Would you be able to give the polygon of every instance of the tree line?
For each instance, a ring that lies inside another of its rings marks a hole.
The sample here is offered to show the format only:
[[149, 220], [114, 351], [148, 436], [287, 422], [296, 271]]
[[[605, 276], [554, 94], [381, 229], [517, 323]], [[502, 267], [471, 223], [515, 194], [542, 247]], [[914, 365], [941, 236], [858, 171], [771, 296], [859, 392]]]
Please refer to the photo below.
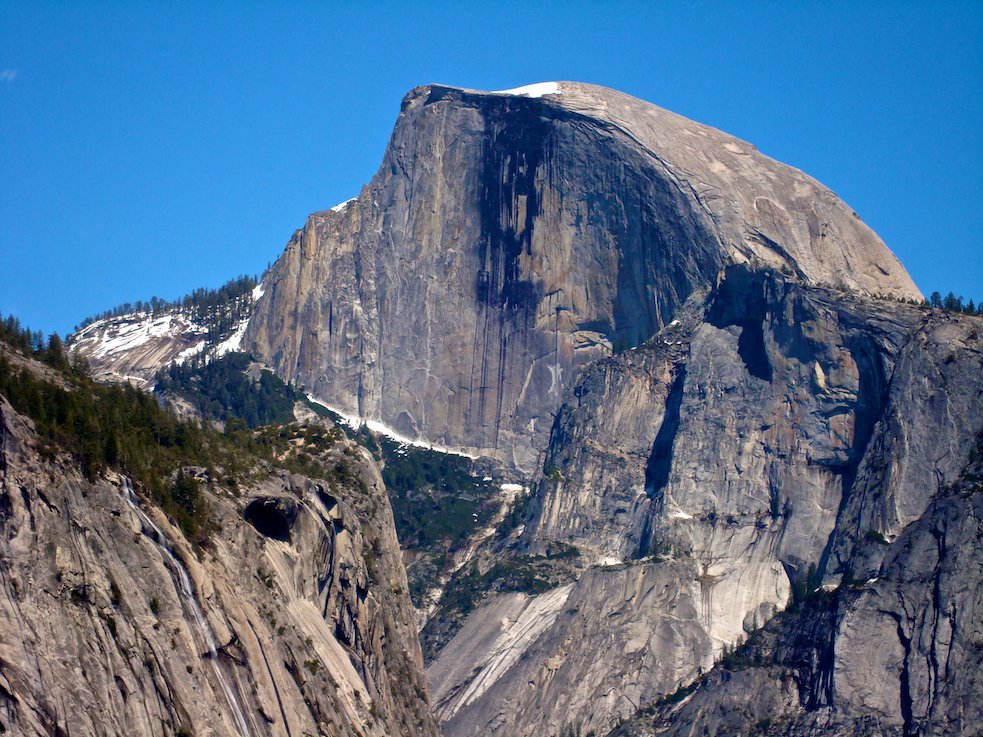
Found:
[[251, 308], [251, 300], [240, 299], [257, 287], [258, 281], [257, 276], [241, 275], [216, 288], [198, 288], [181, 298], [174, 300], [166, 300], [155, 296], [146, 301], [126, 302], [103, 312], [86, 317], [74, 329], [76, 333], [91, 324], [100, 320], [137, 313], [148, 313], [155, 316], [177, 309], [183, 310], [197, 321], [206, 323], [221, 320], [230, 325], [248, 315]]
[[971, 315], [983, 315], [983, 301], [977, 306], [972, 299], [965, 303], [963, 296], [957, 296], [950, 290], [944, 298], [938, 291], [934, 291], [925, 302], [930, 306], [934, 308]]

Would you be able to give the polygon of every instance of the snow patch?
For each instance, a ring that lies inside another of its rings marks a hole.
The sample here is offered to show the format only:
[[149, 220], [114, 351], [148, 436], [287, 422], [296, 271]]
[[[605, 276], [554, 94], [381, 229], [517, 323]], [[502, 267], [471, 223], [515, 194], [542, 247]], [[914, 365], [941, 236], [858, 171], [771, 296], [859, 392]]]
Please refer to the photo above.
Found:
[[248, 324], [248, 318], [241, 321], [231, 336], [217, 345], [214, 350], [214, 357], [218, 358], [228, 353], [240, 350], [243, 337]]
[[675, 511], [671, 516], [672, 518], [679, 519], [688, 520], [693, 519], [693, 516], [683, 511]]
[[358, 198], [353, 197], [330, 208], [331, 212], [342, 212], [349, 204]]
[[252, 293], [252, 299], [254, 303], [260, 299], [265, 293], [265, 290], [261, 282], [253, 288]]
[[538, 98], [547, 95], [558, 95], [562, 94], [558, 82], [541, 82], [507, 90], [502, 90], [494, 91], [493, 94], [505, 94], [523, 96], [534, 98]]
[[466, 457], [475, 460], [478, 456], [459, 450], [433, 444], [423, 440], [408, 438], [382, 423], [375, 420], [364, 420], [357, 416], [349, 414], [323, 401], [312, 394], [308, 394], [307, 398], [312, 402], [317, 404], [340, 416], [343, 422], [356, 430], [365, 425], [369, 430], [386, 436], [403, 445], [428, 449], [438, 452]]
[[[112, 324], [110, 320], [100, 321], [86, 328], [79, 336], [79, 342], [90, 338], [98, 343], [91, 354], [96, 358], [104, 358], [108, 356], [132, 350], [148, 342], [154, 338], [166, 337], [177, 330], [172, 330], [173, 316], [170, 314], [150, 319], [138, 313], [136, 322], [129, 322]], [[199, 326], [191, 324], [190, 328], [195, 332], [202, 332]], [[99, 329], [106, 330], [100, 340]]]
[[208, 341], [201, 341], [194, 344], [180, 353], [178, 355], [174, 360], [176, 364], [181, 365], [189, 358], [198, 354], [206, 347]]
[[624, 563], [623, 559], [617, 557], [609, 556], [603, 556], [597, 560], [597, 565], [605, 567], [609, 566], [620, 565]]

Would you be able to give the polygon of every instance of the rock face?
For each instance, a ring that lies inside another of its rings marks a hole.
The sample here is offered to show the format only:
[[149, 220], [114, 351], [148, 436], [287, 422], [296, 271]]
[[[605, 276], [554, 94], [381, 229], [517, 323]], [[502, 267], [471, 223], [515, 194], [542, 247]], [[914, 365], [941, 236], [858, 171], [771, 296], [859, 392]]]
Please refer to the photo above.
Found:
[[[945, 525], [923, 518], [966, 467], [983, 419], [983, 321], [801, 285], [781, 275], [734, 265], [711, 292], [678, 311], [678, 321], [645, 344], [586, 369], [558, 416], [532, 516], [521, 539], [524, 553], [545, 551], [552, 542], [571, 543], [598, 566], [573, 583], [560, 616], [504, 668], [470, 653], [468, 644], [509, 628], [496, 614], [496, 597], [475, 612], [428, 670], [447, 735], [606, 733], [614, 724], [699, 677], [723, 654], [791, 603], [792, 591], [870, 580], [871, 592], [842, 594], [842, 614], [827, 626], [829, 648], [816, 654], [816, 673], [801, 676], [803, 699], [790, 702], [801, 714], [821, 707], [909, 730], [917, 708], [921, 718], [953, 701], [957, 722], [935, 716], [938, 734], [955, 725], [970, 735], [983, 724], [966, 706], [981, 694], [976, 681], [954, 682], [954, 662], [974, 662], [979, 572], [971, 564], [947, 579], [948, 593], [926, 583], [951, 545], [931, 532], [919, 537], [912, 527]], [[950, 533], [969, 547], [980, 522], [974, 518]], [[722, 735], [737, 732], [735, 718], [717, 725]], [[708, 686], [701, 709], [719, 708]], [[952, 652], [949, 666], [930, 653]]]
[[[523, 533], [496, 554], [547, 555], [555, 544], [574, 546], [589, 567], [576, 581], [535, 596], [514, 592], [491, 597], [475, 609], [428, 670], [448, 736], [601, 733], [710, 670], [721, 654], [789, 605], [795, 592], [852, 582], [857, 564], [875, 578], [886, 559], [871, 539], [897, 540], [963, 467], [983, 416], [978, 322], [941, 316], [904, 303], [921, 297], [894, 257], [838, 198], [805, 175], [761, 156], [749, 144], [613, 91], [563, 82], [509, 95], [434, 86], [407, 95], [381, 170], [355, 201], [312, 216], [267, 276], [267, 294], [246, 331], [245, 342], [282, 374], [352, 414], [381, 421], [404, 435], [496, 458], [540, 477]], [[862, 671], [839, 665], [841, 689], [825, 705], [871, 702], [866, 714], [888, 713], [887, 694], [904, 692], [903, 677], [887, 648]], [[874, 617], [872, 628], [888, 638], [897, 630]], [[878, 696], [859, 695], [879, 678]]]
[[297, 737], [304, 735], [437, 737], [439, 731], [426, 700], [427, 688], [391, 516], [381, 481], [371, 461], [351, 448], [345, 458], [357, 467], [364, 489], [331, 489], [304, 477], [283, 473], [252, 484], [240, 498], [212, 493], [208, 502], [219, 527], [212, 550], [197, 553], [157, 509], [140, 501], [125, 478], [113, 475], [89, 484], [66, 458], [44, 459], [36, 453], [33, 427], [0, 399], [0, 732], [17, 735], [237, 735]]
[[[612, 733], [612, 737], [697, 734], [826, 735], [978, 735], [983, 719], [981, 668], [983, 664], [983, 600], [983, 555], [979, 543], [983, 530], [983, 489], [980, 463], [983, 434], [977, 443], [975, 460], [891, 544], [872, 536], [856, 541], [857, 560], [881, 559], [874, 578], [857, 578], [831, 595], [823, 594], [793, 608], [754, 637], [729, 667], [719, 667], [697, 686], [690, 697], [646, 710]], [[852, 577], [864, 572], [864, 563], [851, 570]]]
[[267, 292], [250, 322], [243, 342], [278, 371], [348, 413], [382, 422], [403, 435], [499, 459], [529, 472], [539, 467], [556, 411], [581, 368], [617, 349], [639, 345], [670, 322], [689, 295], [712, 286], [725, 263], [752, 262], [858, 292], [918, 297], [918, 291], [893, 255], [834, 194], [801, 173], [762, 156], [751, 145], [620, 93], [588, 85], [561, 82], [536, 96], [486, 93], [431, 85], [413, 90], [405, 99], [380, 171], [356, 200], [311, 216], [263, 281]]

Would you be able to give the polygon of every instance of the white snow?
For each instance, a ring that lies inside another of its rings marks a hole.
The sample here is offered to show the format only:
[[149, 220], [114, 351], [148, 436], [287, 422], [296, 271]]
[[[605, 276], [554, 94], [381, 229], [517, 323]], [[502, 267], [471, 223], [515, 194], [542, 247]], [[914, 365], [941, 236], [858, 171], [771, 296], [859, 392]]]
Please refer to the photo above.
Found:
[[265, 290], [261, 282], [253, 288], [252, 293], [252, 299], [254, 303], [260, 299], [265, 293]]
[[672, 327], [676, 326], [680, 324], [678, 319], [673, 319], [675, 320], [671, 321], [667, 327]]
[[216, 346], [213, 354], [215, 358], [221, 357], [227, 353], [240, 350], [242, 339], [248, 324], [248, 318], [241, 321], [231, 336]]
[[207, 343], [206, 341], [201, 341], [192, 345], [180, 353], [178, 355], [174, 360], [178, 365], [182, 365], [187, 359], [201, 352], [206, 347]]
[[344, 422], [356, 430], [364, 425], [374, 432], [384, 435], [401, 444], [474, 459], [479, 457], [459, 449], [454, 449], [436, 445], [420, 439], [412, 439], [400, 434], [382, 423], [375, 420], [364, 420], [357, 416], [349, 414], [323, 401], [312, 394], [308, 394], [307, 398], [311, 401], [324, 407], [333, 413], [339, 415]]
[[562, 93], [557, 82], [541, 82], [507, 90], [494, 91], [493, 94], [503, 94], [518, 95], [533, 98], [538, 98], [547, 95], [558, 95]]
[[353, 197], [330, 208], [331, 212], [340, 212], [344, 210], [349, 204], [357, 199]]
[[676, 511], [670, 516], [673, 518], [686, 520], [693, 519], [693, 516], [683, 511]]
[[503, 483], [500, 487], [502, 491], [508, 494], [514, 494], [522, 492], [525, 488], [522, 484], [510, 483]]
[[[98, 345], [92, 352], [93, 357], [101, 358], [131, 350], [140, 346], [155, 338], [168, 336], [172, 331], [173, 316], [169, 314], [160, 317], [148, 319], [137, 315], [137, 322], [127, 322], [112, 326], [112, 320], [99, 321], [86, 328], [79, 336], [79, 341], [90, 339], [97, 341]], [[100, 341], [98, 330], [106, 330]]]
[[597, 561], [597, 565], [605, 567], [623, 564], [623, 559], [617, 557], [609, 556], [603, 556]]

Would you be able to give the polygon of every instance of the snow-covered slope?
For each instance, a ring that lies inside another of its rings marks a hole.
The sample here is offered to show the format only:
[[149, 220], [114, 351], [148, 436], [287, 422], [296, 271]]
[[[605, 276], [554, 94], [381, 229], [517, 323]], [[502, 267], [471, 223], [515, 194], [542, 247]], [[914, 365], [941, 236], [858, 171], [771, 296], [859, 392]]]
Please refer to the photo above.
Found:
[[[68, 347], [89, 361], [94, 378], [104, 381], [127, 381], [141, 388], [152, 388], [154, 376], [160, 369], [174, 362], [181, 363], [195, 356], [217, 357], [241, 349], [241, 342], [254, 306], [264, 293], [263, 284], [258, 284], [253, 290], [202, 316], [200, 311], [177, 306], [156, 312], [140, 311], [96, 320], [68, 338]], [[217, 327], [221, 323], [227, 327]]]

